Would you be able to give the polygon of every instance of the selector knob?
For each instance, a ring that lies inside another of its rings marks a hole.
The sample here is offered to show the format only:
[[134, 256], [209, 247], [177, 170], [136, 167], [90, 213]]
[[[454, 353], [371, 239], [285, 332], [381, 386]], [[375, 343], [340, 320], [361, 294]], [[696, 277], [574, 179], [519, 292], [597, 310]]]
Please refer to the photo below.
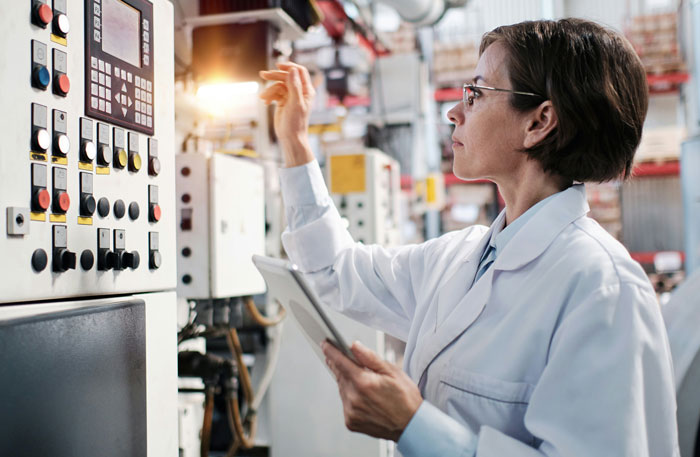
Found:
[[118, 257], [117, 259], [117, 254], [111, 251], [105, 249], [98, 252], [98, 270], [105, 271], [115, 268], [117, 265]]
[[55, 249], [53, 267], [55, 272], [64, 272], [70, 269], [76, 269], [77, 258], [76, 254], [64, 248], [59, 248]]
[[68, 18], [65, 14], [57, 14], [53, 19], [53, 24], [54, 32], [58, 35], [65, 38], [70, 30], [70, 22]]
[[55, 91], [58, 95], [65, 96], [69, 93], [70, 89], [70, 81], [67, 75], [61, 73], [58, 77], [54, 78], [54, 87]]
[[53, 12], [50, 6], [46, 3], [36, 2], [32, 10], [32, 21], [37, 25], [44, 28], [53, 20]]
[[153, 176], [157, 176], [160, 173], [161, 169], [161, 165], [159, 159], [156, 157], [152, 157], [149, 162], [149, 174]]
[[96, 155], [96, 149], [95, 144], [91, 141], [87, 140], [82, 143], [81, 152], [82, 158], [81, 156], [82, 161], [87, 162], [91, 162], [95, 159]]
[[49, 70], [44, 66], [37, 66], [32, 73], [32, 85], [40, 89], [45, 90], [49, 85], [51, 76]]
[[34, 132], [33, 137], [33, 143], [34, 147], [38, 149], [42, 152], [46, 152], [51, 144], [50, 136], [47, 130], [42, 128], [39, 128]]
[[112, 160], [112, 155], [109, 146], [105, 145], [101, 145], [98, 149], [97, 157], [97, 161], [99, 165], [109, 166]]
[[81, 197], [80, 210], [81, 216], [89, 217], [93, 215], [96, 209], [97, 204], [95, 198], [90, 194], [86, 194]]
[[122, 265], [123, 270], [128, 267], [133, 270], [139, 267], [140, 261], [140, 256], [136, 250], [132, 252], [124, 252], [122, 259], [123, 264]]
[[150, 222], [158, 222], [161, 218], [162, 212], [160, 206], [157, 204], [151, 204], [150, 207], [149, 214], [149, 218]]
[[70, 140], [66, 134], [57, 134], [54, 139], [54, 147], [56, 152], [64, 156], [68, 154], [70, 147]]
[[34, 192], [32, 199], [32, 209], [35, 211], [43, 212], [47, 210], [50, 205], [50, 201], [51, 201], [49, 192], [45, 189], [41, 189]]
[[59, 213], [66, 213], [70, 206], [70, 197], [66, 192], [62, 191], [57, 191], [55, 196], [53, 200], [54, 204], [54, 212]]

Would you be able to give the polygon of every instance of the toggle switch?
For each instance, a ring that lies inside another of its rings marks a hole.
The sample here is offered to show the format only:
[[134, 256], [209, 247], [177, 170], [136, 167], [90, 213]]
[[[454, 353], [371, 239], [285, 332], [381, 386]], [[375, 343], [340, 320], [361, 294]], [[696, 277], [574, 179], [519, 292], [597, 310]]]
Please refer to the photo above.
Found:
[[110, 241], [110, 229], [98, 228], [98, 238], [97, 261], [98, 259], [97, 268], [101, 271], [107, 271], [115, 268], [117, 264], [117, 255], [110, 250], [111, 246]]
[[162, 264], [162, 256], [159, 250], [159, 232], [149, 232], [149, 269], [154, 270], [159, 268]]
[[77, 260], [76, 253], [71, 251], [67, 248], [67, 226], [63, 225], [55, 225], [53, 228], [53, 272], [64, 272], [68, 270], [76, 268]]

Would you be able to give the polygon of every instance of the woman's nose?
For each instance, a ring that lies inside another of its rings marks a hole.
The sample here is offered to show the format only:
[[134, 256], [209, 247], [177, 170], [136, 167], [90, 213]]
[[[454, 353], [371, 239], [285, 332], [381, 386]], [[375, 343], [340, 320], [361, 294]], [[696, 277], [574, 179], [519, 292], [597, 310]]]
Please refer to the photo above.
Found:
[[459, 126], [464, 120], [464, 116], [461, 102], [459, 102], [448, 111], [447, 116], [450, 121], [451, 122]]

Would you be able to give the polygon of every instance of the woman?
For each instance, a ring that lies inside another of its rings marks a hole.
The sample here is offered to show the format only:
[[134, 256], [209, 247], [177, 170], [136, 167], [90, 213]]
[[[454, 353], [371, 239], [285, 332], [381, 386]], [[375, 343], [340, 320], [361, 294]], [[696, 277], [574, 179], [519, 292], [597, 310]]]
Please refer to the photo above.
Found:
[[404, 374], [358, 343], [352, 349], [363, 368], [351, 363], [329, 344], [323, 349], [337, 378], [349, 429], [396, 441], [403, 456], [678, 456], [671, 357], [660, 311], [648, 279], [621, 244], [585, 214], [589, 211], [582, 182], [628, 177], [640, 138], [648, 102], [645, 72], [628, 42], [616, 33], [584, 20], [524, 22], [498, 28], [483, 36], [475, 79], [464, 86], [464, 99], [447, 114], [453, 124], [454, 174], [463, 179], [488, 179], [496, 183], [507, 206], [490, 227], [470, 227], [421, 244], [390, 249], [353, 243], [330, 199], [306, 138], [309, 109], [314, 93], [306, 69], [294, 64], [279, 64], [279, 70], [262, 73], [263, 78], [277, 82], [260, 94], [266, 102], [276, 102], [275, 125], [288, 167], [280, 171], [289, 224], [282, 238], [290, 258], [303, 270], [325, 302], [353, 318], [406, 341]]

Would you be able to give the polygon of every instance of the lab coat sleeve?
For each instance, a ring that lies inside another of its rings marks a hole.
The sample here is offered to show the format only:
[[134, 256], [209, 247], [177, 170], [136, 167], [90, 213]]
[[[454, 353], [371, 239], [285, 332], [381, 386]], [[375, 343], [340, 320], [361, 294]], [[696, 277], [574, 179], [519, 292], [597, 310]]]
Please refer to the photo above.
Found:
[[375, 245], [365, 245], [353, 241], [330, 197], [317, 162], [313, 161], [305, 165], [280, 170], [281, 187], [289, 226], [282, 235], [282, 242], [290, 260], [296, 264], [324, 303], [354, 319], [376, 329], [383, 331], [403, 340], [407, 339], [416, 304], [416, 290], [420, 287], [426, 260], [425, 254], [437, 241], [388, 249]]
[[525, 426], [538, 439], [539, 447], [532, 447], [487, 426], [480, 428], [476, 457], [534, 457], [635, 456], [640, 457], [679, 456], [676, 433], [675, 398], [670, 352], [659, 308], [652, 290], [644, 285], [623, 283], [600, 288], [565, 314], [552, 338], [548, 362], [533, 392], [525, 417]]

